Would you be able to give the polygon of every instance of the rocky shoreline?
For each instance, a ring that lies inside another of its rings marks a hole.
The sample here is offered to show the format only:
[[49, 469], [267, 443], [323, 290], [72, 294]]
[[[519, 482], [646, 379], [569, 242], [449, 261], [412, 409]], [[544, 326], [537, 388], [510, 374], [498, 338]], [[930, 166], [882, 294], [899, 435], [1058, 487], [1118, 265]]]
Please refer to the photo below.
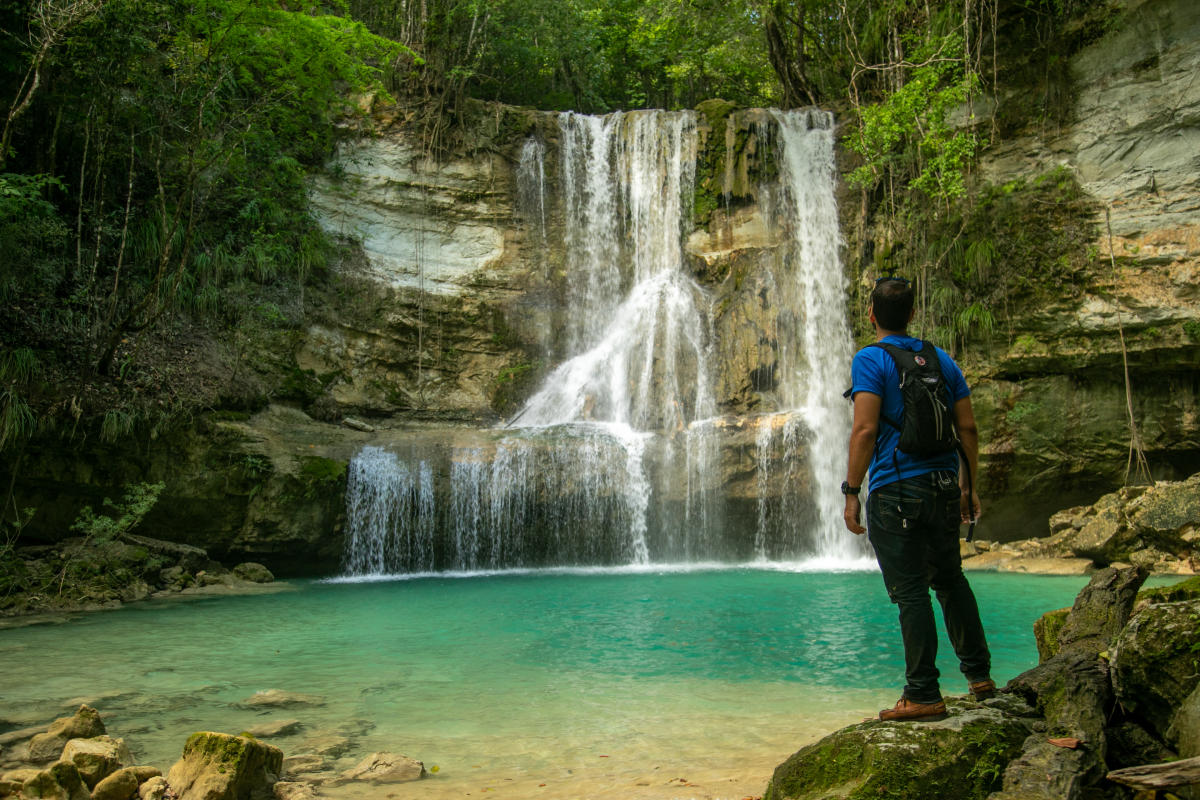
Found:
[[963, 544], [963, 569], [1059, 575], [1085, 574], [1110, 566], [1136, 566], [1158, 575], [1195, 575], [1200, 569], [1200, 554], [1196, 551], [1200, 537], [1200, 473], [1183, 481], [1159, 482], [1153, 486], [1126, 487], [1103, 496], [1093, 504], [1065, 509], [1049, 518], [1049, 535], [1003, 543], [981, 541]]
[[1200, 677], [1195, 655], [1200, 649], [1200, 578], [1191, 578], [1176, 586], [1138, 591], [1148, 572], [1141, 567], [1106, 568], [1096, 572], [1071, 609], [1049, 612], [1035, 626], [1041, 663], [1010, 681], [996, 698], [977, 703], [968, 698], [948, 698], [949, 718], [938, 722], [864, 722], [836, 732], [794, 754], [776, 769], [763, 800], [805, 800], [877, 797], [905, 800], [952, 798], [959, 800], [1074, 800], [1134, 797], [1132, 791], [1114, 782], [1114, 770], [1200, 757]]
[[52, 546], [19, 547], [5, 564], [0, 591], [0, 628], [35, 622], [48, 615], [116, 609], [128, 603], [154, 598], [254, 592], [285, 589], [266, 566], [256, 562], [243, 562], [229, 568], [210, 558], [203, 548], [127, 533], [112, 539], [72, 538]]
[[[0, 797], [16, 800], [248, 800], [310, 800], [317, 797], [317, 786], [357, 783], [364, 786], [408, 782], [428, 776], [423, 763], [396, 753], [375, 752], [356, 762], [351, 768], [337, 770], [325, 753], [313, 752], [286, 757], [281, 749], [259, 739], [287, 735], [301, 724], [297, 721], [277, 722], [235, 735], [209, 731], [196, 732], [187, 738], [181, 757], [166, 773], [156, 766], [137, 765], [124, 739], [111, 737], [97, 710], [83, 703], [72, 716], [57, 719], [47, 727], [27, 728], [0, 734]], [[246, 707], [273, 709], [320, 703], [322, 698], [274, 690], [260, 691], [242, 701]]]

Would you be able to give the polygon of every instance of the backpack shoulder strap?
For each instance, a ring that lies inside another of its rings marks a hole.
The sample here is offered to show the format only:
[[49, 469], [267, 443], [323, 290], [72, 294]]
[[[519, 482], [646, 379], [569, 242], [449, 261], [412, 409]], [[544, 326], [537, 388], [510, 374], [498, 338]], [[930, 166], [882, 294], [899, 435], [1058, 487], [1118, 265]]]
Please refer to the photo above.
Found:
[[[873, 342], [866, 346], [871, 347], [876, 347], [886, 351], [892, 359], [901, 375], [902, 383], [904, 371], [914, 365], [910, 358], [905, 361], [904, 355], [912, 356], [910, 352], [889, 343], [881, 342]], [[897, 431], [901, 431], [901, 425], [896, 421], [881, 412], [879, 419], [889, 425]]]

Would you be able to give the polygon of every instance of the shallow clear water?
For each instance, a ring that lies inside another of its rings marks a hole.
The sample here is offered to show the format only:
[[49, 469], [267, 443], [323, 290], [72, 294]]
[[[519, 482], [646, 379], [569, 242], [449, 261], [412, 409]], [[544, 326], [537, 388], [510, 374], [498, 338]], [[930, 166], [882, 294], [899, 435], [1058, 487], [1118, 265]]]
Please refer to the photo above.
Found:
[[[437, 776], [415, 788], [389, 787], [388, 796], [449, 796], [503, 782], [601, 798], [603, 781], [613, 781], [613, 796], [634, 796], [631, 787], [694, 775], [750, 774], [751, 786], [730, 783], [729, 796], [760, 792], [772, 766], [809, 739], [892, 704], [904, 679], [895, 612], [874, 572], [816, 573], [779, 569], [534, 573], [463, 578], [437, 577], [365, 583], [300, 583], [295, 591], [267, 595], [149, 603], [79, 617], [66, 624], [0, 630], [0, 719], [38, 725], [84, 697], [101, 709], [112, 734], [126, 737], [141, 761], [165, 768], [177, 759], [187, 734], [203, 728], [237, 732], [268, 720], [294, 718], [306, 723], [301, 733], [274, 741], [290, 755], [337, 741], [342, 767], [375, 750], [399, 751], [439, 767]], [[1087, 579], [972, 574], [994, 656], [994, 677], [1002, 683], [1037, 662], [1031, 623], [1045, 611], [1068, 605]], [[238, 706], [253, 692], [271, 688], [322, 695], [326, 705], [263, 712]], [[947, 643], [940, 661], [946, 693], [966, 692]]]

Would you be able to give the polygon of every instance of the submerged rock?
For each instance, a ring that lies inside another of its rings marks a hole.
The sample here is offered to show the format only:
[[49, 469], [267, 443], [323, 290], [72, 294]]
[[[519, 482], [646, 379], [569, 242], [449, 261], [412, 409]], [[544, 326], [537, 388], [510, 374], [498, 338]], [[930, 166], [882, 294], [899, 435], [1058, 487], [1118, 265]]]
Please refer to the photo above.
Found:
[[283, 754], [279, 749], [251, 738], [212, 732], [200, 732], [192, 735], [185, 745], [182, 758], [168, 771], [167, 782], [180, 800], [267, 800], [273, 797], [272, 787], [281, 773]]
[[344, 780], [353, 781], [364, 781], [376, 783], [395, 783], [412, 781], [426, 777], [427, 773], [422, 762], [400, 754], [384, 752], [376, 752], [368, 756], [352, 769], [343, 775]]
[[325, 704], [325, 698], [321, 696], [286, 691], [275, 689], [270, 689], [257, 692], [242, 701], [242, 705], [253, 707], [285, 707], [302, 705], [313, 706], [320, 706]]
[[275, 784], [274, 789], [274, 795], [277, 800], [317, 800], [318, 796], [316, 790], [312, 784], [305, 782], [282, 781]]
[[[834, 798], [885, 797], [895, 800], [920, 800], [933, 797], [953, 797], [961, 800], [982, 799], [999, 787], [1005, 765], [1017, 755], [1030, 732], [1030, 719], [991, 705], [983, 706], [964, 700], [949, 700], [950, 718], [937, 722], [865, 722], [840, 730], [797, 752], [776, 769], [762, 800], [830, 800]], [[1032, 715], [1032, 709], [1018, 709]]]
[[269, 738], [290, 736], [299, 732], [304, 726], [300, 720], [292, 719], [272, 720], [247, 728], [245, 733], [256, 738]]

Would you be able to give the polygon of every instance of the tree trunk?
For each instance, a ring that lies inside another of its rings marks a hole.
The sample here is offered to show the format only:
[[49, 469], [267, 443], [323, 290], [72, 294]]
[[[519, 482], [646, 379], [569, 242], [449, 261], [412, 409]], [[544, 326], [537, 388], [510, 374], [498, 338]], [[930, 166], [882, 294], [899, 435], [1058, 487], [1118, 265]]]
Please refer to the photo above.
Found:
[[764, 21], [770, 62], [783, 87], [784, 93], [782, 105], [786, 108], [793, 108], [805, 105], [818, 105], [818, 94], [807, 77], [804, 47], [805, 9], [802, 2], [796, 5], [795, 18], [789, 18], [785, 6], [785, 0], [771, 0], [767, 5]]

